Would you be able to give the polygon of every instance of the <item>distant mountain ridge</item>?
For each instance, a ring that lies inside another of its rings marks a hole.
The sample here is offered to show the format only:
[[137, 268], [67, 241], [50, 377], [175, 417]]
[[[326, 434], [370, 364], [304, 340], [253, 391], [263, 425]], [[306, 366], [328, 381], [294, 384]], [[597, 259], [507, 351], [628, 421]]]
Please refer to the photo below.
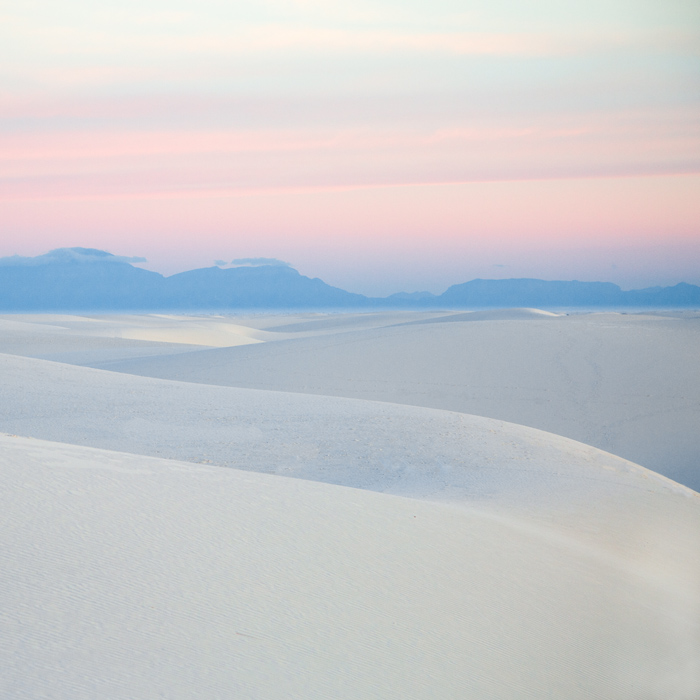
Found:
[[57, 250], [35, 258], [10, 257], [0, 259], [0, 310], [12, 311], [105, 310], [178, 310], [351, 308], [367, 306], [369, 300], [365, 296], [354, 294], [328, 285], [321, 280], [305, 277], [291, 267], [276, 265], [244, 266], [224, 269], [217, 267], [197, 269], [165, 277], [158, 273], [134, 267], [131, 262], [142, 262], [142, 258], [122, 258], [94, 249], [73, 248]]
[[196, 269], [166, 277], [158, 273], [135, 267], [131, 263], [144, 262], [144, 258], [125, 258], [95, 249], [65, 248], [32, 258], [16, 256], [0, 258], [0, 311], [142, 311], [288, 310], [461, 309], [522, 307], [551, 308], [582, 307], [678, 307], [700, 307], [700, 287], [683, 282], [672, 287], [624, 291], [614, 284], [606, 282], [546, 281], [537, 279], [475, 280], [451, 286], [442, 294], [400, 292], [385, 298], [371, 298], [330, 286], [318, 278], [308, 278], [288, 265], [268, 264], [227, 268], [215, 267]]
[[457, 307], [496, 303], [500, 306], [509, 307], [537, 307], [602, 306], [617, 306], [625, 303], [626, 295], [616, 284], [604, 282], [555, 281], [547, 281], [536, 279], [519, 279], [491, 280], [477, 279], [461, 284], [453, 285], [439, 297], [444, 304]]

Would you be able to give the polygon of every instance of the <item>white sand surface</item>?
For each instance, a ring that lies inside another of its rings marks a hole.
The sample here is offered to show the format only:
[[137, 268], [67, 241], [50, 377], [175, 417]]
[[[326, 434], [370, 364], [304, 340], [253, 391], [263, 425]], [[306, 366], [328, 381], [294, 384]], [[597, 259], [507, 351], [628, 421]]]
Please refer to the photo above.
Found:
[[81, 364], [157, 355], [167, 355], [201, 349], [203, 337], [197, 337], [194, 344], [175, 342], [153, 342], [154, 339], [130, 337], [129, 330], [133, 325], [126, 325], [124, 329], [117, 323], [112, 330], [97, 319], [86, 317], [39, 315], [35, 318], [29, 315], [17, 316], [0, 316], [0, 352], [31, 357], [40, 357], [62, 362]]
[[[658, 529], [658, 561], [675, 550], [665, 519], [655, 519], [657, 494], [682, 494], [696, 509], [700, 495], [661, 476], [618, 457], [568, 439], [518, 425], [453, 412], [368, 401], [202, 385], [132, 376], [28, 358], [1, 356], [3, 401], [0, 405], [0, 431], [73, 444], [249, 470], [443, 502], [489, 504], [490, 509], [506, 514], [521, 514], [546, 526], [556, 512], [559, 525], [584, 542], [591, 534], [600, 545], [600, 520], [616, 531], [636, 532], [651, 541], [640, 521], [651, 517], [652, 530]], [[620, 493], [636, 495], [621, 509], [616, 501]], [[664, 564], [672, 569], [682, 566], [682, 556]]]
[[[97, 698], [435, 698], [518, 699], [525, 698], [693, 700], [700, 688], [700, 628], [697, 615], [698, 543], [685, 521], [676, 555], [694, 560], [693, 575], [667, 571], [641, 536], [633, 542], [603, 518], [597, 523], [618, 552], [576, 542], [554, 520], [548, 527], [480, 508], [435, 503], [312, 482], [3, 436], [0, 440], [3, 528], [0, 568], [4, 604], [0, 616], [3, 698]], [[663, 494], [658, 515], [674, 521], [678, 506], [697, 521], [700, 511], [696, 498], [655, 484], [654, 492]], [[614, 498], [619, 509], [634, 502], [634, 488]]]
[[[325, 334], [264, 344], [118, 362], [90, 363], [112, 370], [183, 381], [370, 399], [452, 410], [495, 418], [534, 427], [574, 439], [623, 456], [700, 491], [700, 319], [691, 314], [675, 316], [600, 313], [545, 317], [531, 310], [514, 310], [502, 317], [504, 312], [447, 315], [387, 326], [327, 334], [327, 322], [338, 326], [343, 317], [317, 319]], [[301, 326], [308, 335], [315, 321], [307, 319]]]
[[229, 319], [215, 316], [199, 317], [176, 316], [161, 314], [149, 315], [103, 316], [98, 318], [100, 327], [91, 331], [105, 336], [173, 343], [180, 343], [218, 347], [227, 347], [259, 343], [269, 338], [269, 333], [233, 322]]
[[351, 313], [314, 313], [285, 316], [273, 316], [260, 318], [252, 317], [241, 319], [242, 323], [256, 327], [263, 327], [269, 331], [279, 333], [291, 333], [297, 336], [330, 334], [342, 332], [364, 330], [391, 326], [409, 322], [417, 322], [430, 321], [437, 318], [448, 318], [455, 312], [437, 311], [383, 311], [385, 312]]
[[92, 365], [108, 361], [157, 356], [217, 347], [230, 347], [358, 330], [445, 317], [445, 312], [389, 312], [357, 314], [320, 314], [254, 315], [238, 317], [226, 317], [217, 315], [191, 316], [164, 314], [110, 314], [85, 316], [62, 314], [0, 314], [0, 352], [82, 365]]
[[[492, 397], [501, 413], [529, 407], [538, 420], [584, 426], [616, 440], [623, 433], [666, 453], [666, 467], [686, 452], [692, 458], [675, 469], [692, 484], [697, 472], [697, 319], [607, 314], [543, 316], [532, 309], [467, 319], [465, 314], [301, 315], [290, 317], [186, 318], [180, 335], [176, 317], [0, 317], [0, 400], [0, 442], [0, 668], [0, 698], [106, 698], [404, 698], [697, 700], [700, 696], [700, 495], [663, 476], [579, 441], [496, 419], [440, 409], [442, 404]], [[175, 327], [171, 339], [201, 342], [220, 325], [264, 342], [214, 350], [190, 344], [147, 341], [148, 330]], [[144, 338], [119, 337], [120, 327], [130, 333], [141, 324]], [[120, 368], [120, 373], [79, 365], [92, 363]]]
[[22, 330], [40, 332], [61, 330], [65, 336], [113, 338], [215, 347], [227, 347], [262, 342], [271, 335], [265, 331], [238, 324], [224, 317], [214, 316], [193, 317], [164, 314], [118, 314], [79, 316], [42, 314], [30, 315], [0, 315], [0, 329], [17, 332]]
[[534, 319], [539, 320], [544, 320], [548, 318], [560, 318], [563, 314], [532, 308], [510, 308], [506, 309], [494, 309], [478, 311], [456, 312], [425, 319], [411, 321], [408, 323], [439, 323], [473, 321], [495, 321], [530, 320]]

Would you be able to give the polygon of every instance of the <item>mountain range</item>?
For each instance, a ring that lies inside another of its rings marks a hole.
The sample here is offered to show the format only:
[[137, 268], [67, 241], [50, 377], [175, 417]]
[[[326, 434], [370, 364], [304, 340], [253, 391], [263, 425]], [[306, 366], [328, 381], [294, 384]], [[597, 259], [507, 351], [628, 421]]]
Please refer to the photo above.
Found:
[[167, 277], [158, 273], [133, 266], [143, 258], [127, 258], [90, 248], [62, 248], [34, 258], [16, 256], [0, 258], [0, 311], [197, 311], [285, 309], [295, 310], [449, 309], [524, 307], [553, 308], [588, 307], [607, 308], [700, 307], [700, 287], [684, 283], [673, 286], [624, 291], [617, 285], [606, 282], [548, 281], [535, 279], [475, 280], [451, 286], [441, 296], [426, 292], [408, 293], [402, 292], [383, 298], [372, 298], [333, 287], [319, 279], [306, 277], [291, 267], [273, 260], [264, 264], [194, 269]]

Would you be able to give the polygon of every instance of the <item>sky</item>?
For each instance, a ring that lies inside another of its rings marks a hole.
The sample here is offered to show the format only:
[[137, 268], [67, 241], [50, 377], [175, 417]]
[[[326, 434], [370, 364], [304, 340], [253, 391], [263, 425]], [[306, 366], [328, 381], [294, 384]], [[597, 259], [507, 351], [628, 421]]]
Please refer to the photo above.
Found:
[[355, 292], [376, 295], [422, 290], [437, 292], [469, 279], [527, 277], [613, 281], [626, 289], [686, 282], [700, 284], [700, 4], [695, 0], [458, 0], [167, 0], [61, 0], [0, 1], [0, 255], [38, 255], [57, 247], [82, 246], [148, 259], [142, 266], [167, 274], [235, 259], [265, 257], [286, 260], [302, 273]]

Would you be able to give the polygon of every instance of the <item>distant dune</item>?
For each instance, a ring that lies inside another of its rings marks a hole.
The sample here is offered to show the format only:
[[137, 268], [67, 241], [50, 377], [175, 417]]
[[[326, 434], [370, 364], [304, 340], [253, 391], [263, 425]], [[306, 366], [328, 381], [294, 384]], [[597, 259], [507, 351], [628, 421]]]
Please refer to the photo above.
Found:
[[481, 311], [472, 311], [464, 313], [454, 313], [422, 320], [412, 321], [408, 323], [442, 323], [472, 321], [523, 320], [552, 318], [556, 318], [562, 315], [554, 312], [531, 308], [509, 308], [507, 309], [493, 309]]
[[[183, 353], [174, 356], [91, 363], [107, 369], [182, 381], [360, 398], [446, 409], [490, 417], [542, 429], [611, 451], [700, 491], [700, 360], [700, 319], [691, 314], [680, 317], [607, 313], [560, 316], [529, 310], [509, 310], [456, 314], [398, 318], [390, 314], [384, 327], [376, 326], [378, 315], [367, 315], [367, 326], [360, 327], [361, 316], [355, 316], [345, 330], [338, 324], [342, 317], [324, 316], [279, 325], [286, 333], [280, 341], [260, 345]], [[296, 338], [288, 339], [296, 327], [299, 332]]]

